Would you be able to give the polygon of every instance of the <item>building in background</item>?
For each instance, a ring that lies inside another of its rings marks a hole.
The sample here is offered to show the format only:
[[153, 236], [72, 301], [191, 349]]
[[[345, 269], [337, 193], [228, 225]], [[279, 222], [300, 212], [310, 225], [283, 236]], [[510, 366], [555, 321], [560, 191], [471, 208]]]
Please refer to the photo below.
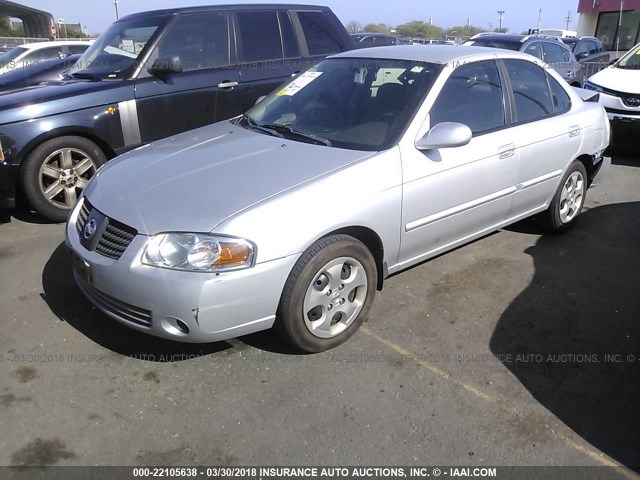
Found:
[[578, 36], [594, 36], [600, 39], [607, 50], [615, 55], [618, 51], [618, 56], [640, 42], [640, 0], [579, 0], [578, 11], [579, 15]]

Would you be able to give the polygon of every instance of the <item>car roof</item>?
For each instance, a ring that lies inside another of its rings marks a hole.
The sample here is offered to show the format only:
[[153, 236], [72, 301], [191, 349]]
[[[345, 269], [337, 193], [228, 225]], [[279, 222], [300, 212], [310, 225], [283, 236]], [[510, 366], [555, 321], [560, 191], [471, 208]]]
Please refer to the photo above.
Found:
[[83, 40], [63, 40], [61, 41], [50, 41], [29, 43], [27, 44], [16, 45], [16, 47], [19, 47], [31, 50], [32, 49], [46, 48], [58, 45], [85, 45], [90, 46], [93, 41]]
[[476, 57], [483, 57], [500, 55], [511, 58], [521, 58], [531, 60], [532, 56], [518, 52], [509, 50], [486, 47], [438, 45], [428, 45], [423, 48], [417, 48], [407, 45], [400, 45], [398, 46], [384, 46], [343, 52], [332, 56], [329, 58], [366, 58], [400, 60], [445, 64], [457, 60], [470, 60]]
[[147, 11], [131, 14], [121, 18], [115, 23], [133, 18], [153, 16], [167, 16], [182, 13], [194, 13], [212, 11], [243, 10], [288, 10], [292, 9], [297, 10], [319, 10], [328, 11], [330, 7], [316, 5], [268, 3], [266, 4], [223, 4], [202, 6], [180, 7]]
[[528, 36], [522, 35], [513, 34], [493, 33], [485, 34], [471, 40], [477, 40], [482, 39], [482, 41], [489, 40], [511, 41], [516, 42], [522, 42], [526, 40]]

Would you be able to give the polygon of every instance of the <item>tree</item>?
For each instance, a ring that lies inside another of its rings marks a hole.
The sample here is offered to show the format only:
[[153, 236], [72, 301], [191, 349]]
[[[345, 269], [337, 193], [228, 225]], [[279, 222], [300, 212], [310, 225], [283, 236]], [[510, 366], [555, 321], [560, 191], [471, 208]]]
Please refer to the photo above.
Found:
[[361, 23], [357, 21], [351, 20], [346, 26], [347, 31], [350, 33], [358, 33], [363, 31], [363, 28]]
[[468, 26], [456, 26], [452, 27], [447, 30], [447, 35], [450, 36], [466, 37], [470, 37], [478, 33], [486, 31], [485, 29], [471, 25], [472, 26]]
[[389, 28], [387, 25], [380, 23], [376, 24], [369, 24], [365, 25], [364, 30], [365, 32], [372, 33], [391, 33], [389, 32]]
[[508, 28], [504, 27], [500, 28], [498, 28], [494, 29], [494, 32], [497, 33], [506, 33], [510, 30]]
[[398, 26], [396, 29], [398, 35], [402, 37], [415, 38], [433, 38], [442, 37], [443, 33], [443, 29], [440, 27], [431, 25], [423, 21], [416, 20]]

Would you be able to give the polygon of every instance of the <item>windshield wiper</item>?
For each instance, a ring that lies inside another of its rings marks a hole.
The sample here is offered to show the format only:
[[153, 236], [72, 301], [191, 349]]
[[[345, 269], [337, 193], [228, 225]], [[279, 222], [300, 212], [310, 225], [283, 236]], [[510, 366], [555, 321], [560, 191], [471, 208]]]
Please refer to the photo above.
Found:
[[322, 137], [311, 134], [301, 132], [297, 131], [286, 125], [268, 124], [261, 124], [260, 127], [265, 129], [269, 129], [278, 132], [284, 136], [291, 136], [302, 139], [309, 140], [317, 144], [325, 145], [331, 147], [332, 143], [331, 141]]
[[272, 136], [276, 136], [284, 139], [284, 135], [272, 129], [265, 128], [261, 125], [256, 122], [253, 118], [246, 114], [243, 114], [239, 119], [238, 123], [244, 126], [247, 126], [254, 130], [259, 131], [268, 135]]

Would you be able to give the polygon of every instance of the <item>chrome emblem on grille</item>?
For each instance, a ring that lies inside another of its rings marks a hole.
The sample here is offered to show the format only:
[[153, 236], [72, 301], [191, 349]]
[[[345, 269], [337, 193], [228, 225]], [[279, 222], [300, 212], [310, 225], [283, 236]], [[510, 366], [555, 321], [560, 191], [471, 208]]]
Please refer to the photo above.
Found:
[[625, 102], [627, 105], [627, 106], [635, 108], [640, 106], [640, 98], [627, 98]]
[[97, 223], [95, 219], [92, 219], [85, 225], [84, 230], [84, 238], [86, 239], [90, 239], [96, 233], [97, 229]]

